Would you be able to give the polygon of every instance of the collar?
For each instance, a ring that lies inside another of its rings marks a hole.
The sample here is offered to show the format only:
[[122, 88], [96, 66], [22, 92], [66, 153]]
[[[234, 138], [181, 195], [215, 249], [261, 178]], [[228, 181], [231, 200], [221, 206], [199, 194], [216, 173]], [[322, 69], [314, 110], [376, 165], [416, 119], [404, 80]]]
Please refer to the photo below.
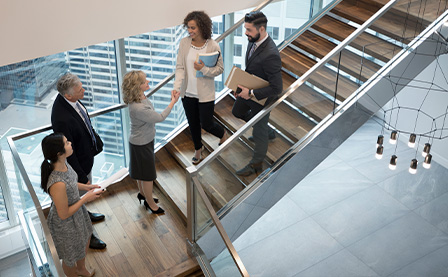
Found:
[[264, 41], [265, 43], [265, 41], [269, 36], [269, 35], [267, 32], [266, 35], [262, 40], [255, 42], [256, 48], [258, 48]]

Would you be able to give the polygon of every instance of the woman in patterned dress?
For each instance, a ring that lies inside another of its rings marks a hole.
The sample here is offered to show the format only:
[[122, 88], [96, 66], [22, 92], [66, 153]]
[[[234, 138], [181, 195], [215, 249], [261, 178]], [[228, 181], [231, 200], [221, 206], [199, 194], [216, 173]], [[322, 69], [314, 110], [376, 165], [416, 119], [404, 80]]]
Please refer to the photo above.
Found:
[[[45, 137], [42, 142], [42, 149], [45, 159], [42, 163], [41, 168], [41, 188], [50, 195], [53, 202], [48, 216], [47, 221], [59, 257], [63, 260], [62, 265], [64, 272], [67, 276], [92, 276], [96, 273], [94, 270], [90, 272], [85, 268], [85, 260], [86, 252], [92, 232], [92, 225], [86, 208], [84, 204], [99, 198], [103, 191], [93, 191], [100, 186], [82, 184], [77, 182], [77, 175], [70, 165], [66, 162], [66, 158], [70, 156], [73, 152], [71, 142], [67, 141], [66, 137], [58, 133], [54, 133]], [[79, 195], [79, 190], [89, 191], [81, 199]]]

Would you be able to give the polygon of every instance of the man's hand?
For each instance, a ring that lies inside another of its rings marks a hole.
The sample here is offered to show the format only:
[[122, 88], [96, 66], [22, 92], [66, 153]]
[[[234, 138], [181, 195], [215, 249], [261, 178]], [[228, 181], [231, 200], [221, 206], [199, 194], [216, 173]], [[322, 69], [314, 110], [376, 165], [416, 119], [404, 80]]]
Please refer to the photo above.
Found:
[[249, 89], [240, 85], [237, 86], [242, 90], [237, 96], [242, 98], [248, 100], [250, 99], [249, 90]]

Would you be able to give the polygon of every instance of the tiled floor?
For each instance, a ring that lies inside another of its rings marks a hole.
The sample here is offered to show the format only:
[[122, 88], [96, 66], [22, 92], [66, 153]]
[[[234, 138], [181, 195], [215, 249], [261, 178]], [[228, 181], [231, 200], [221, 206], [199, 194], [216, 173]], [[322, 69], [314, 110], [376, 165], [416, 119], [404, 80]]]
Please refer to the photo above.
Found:
[[10, 256], [6, 258], [0, 260], [0, 277], [16, 277], [20, 276], [22, 277], [31, 276], [31, 269], [27, 254], [25, 251], [23, 251], [16, 254]]
[[[416, 152], [403, 143], [399, 143], [396, 150], [399, 161], [396, 171], [388, 170], [389, 157], [394, 153], [394, 146], [385, 143], [384, 159], [378, 160], [374, 158], [376, 138], [382, 128], [371, 119], [294, 188], [233, 243], [248, 271], [251, 276], [448, 276], [448, 181], [448, 170], [434, 162], [429, 170], [419, 167], [417, 174], [411, 175], [407, 169]], [[230, 276], [235, 273], [233, 266], [229, 261], [229, 255], [221, 254], [214, 259], [213, 266], [218, 276]], [[422, 161], [420, 150], [416, 159]]]

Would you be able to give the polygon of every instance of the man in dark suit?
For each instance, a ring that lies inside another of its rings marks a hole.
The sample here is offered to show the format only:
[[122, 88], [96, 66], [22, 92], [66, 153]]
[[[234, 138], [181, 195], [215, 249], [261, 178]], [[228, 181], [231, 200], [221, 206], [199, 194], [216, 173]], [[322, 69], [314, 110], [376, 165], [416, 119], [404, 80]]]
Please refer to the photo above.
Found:
[[[63, 133], [67, 140], [71, 142], [74, 153], [66, 160], [76, 172], [78, 176], [78, 182], [85, 184], [90, 184], [91, 180], [91, 172], [94, 161], [94, 156], [97, 152], [97, 145], [90, 120], [87, 110], [79, 100], [84, 98], [84, 89], [80, 80], [75, 74], [67, 73], [58, 80], [57, 87], [59, 93], [53, 105], [51, 116], [52, 127], [55, 132]], [[107, 245], [96, 236], [92, 234], [89, 247], [95, 249], [104, 249]], [[93, 223], [104, 219], [104, 215], [97, 213], [88, 213]]]
[[[246, 71], [259, 77], [269, 82], [269, 86], [259, 89], [250, 90], [247, 88], [240, 86], [241, 92], [238, 94], [232, 110], [234, 116], [247, 122], [263, 109], [263, 106], [251, 100], [253, 98], [260, 100], [267, 98], [265, 106], [275, 100], [282, 91], [281, 61], [279, 52], [274, 42], [269, 36], [266, 31], [267, 23], [267, 18], [261, 11], [247, 13], [245, 16], [245, 21], [244, 25], [249, 42], [246, 55]], [[267, 153], [268, 143], [270, 138], [275, 138], [275, 132], [268, 127], [269, 114], [257, 122], [253, 127], [253, 136], [249, 139], [253, 140], [255, 144], [253, 156], [250, 162], [242, 169], [236, 172], [238, 175], [247, 176], [262, 170], [262, 163]]]

